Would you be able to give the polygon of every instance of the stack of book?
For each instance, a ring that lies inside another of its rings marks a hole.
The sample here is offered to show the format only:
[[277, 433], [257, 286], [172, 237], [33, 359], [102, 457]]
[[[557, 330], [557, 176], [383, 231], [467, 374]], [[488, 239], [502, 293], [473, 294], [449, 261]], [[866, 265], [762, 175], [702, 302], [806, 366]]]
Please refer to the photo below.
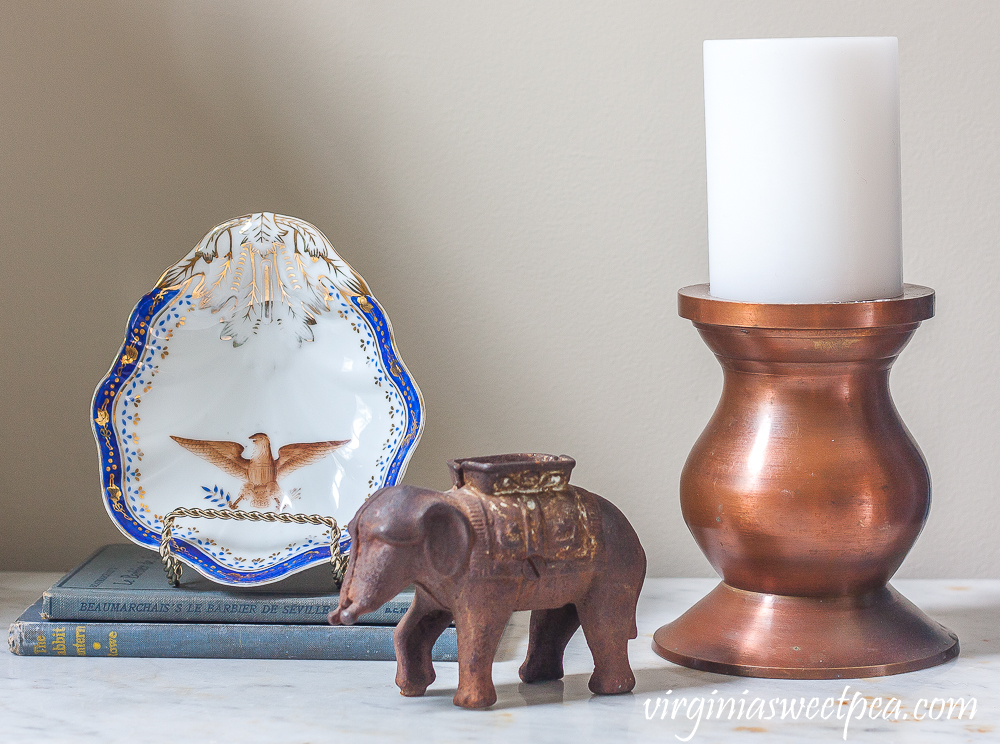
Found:
[[[329, 567], [318, 566], [268, 586], [239, 588], [219, 586], [188, 569], [179, 588], [168, 585], [157, 554], [133, 544], [107, 545], [49, 589], [10, 626], [9, 649], [19, 655], [74, 656], [357, 660], [394, 660], [392, 631], [413, 600], [413, 591], [405, 591], [352, 626], [328, 626], [327, 616], [338, 604], [337, 589]], [[449, 627], [433, 647], [434, 660], [457, 661], [456, 629]]]

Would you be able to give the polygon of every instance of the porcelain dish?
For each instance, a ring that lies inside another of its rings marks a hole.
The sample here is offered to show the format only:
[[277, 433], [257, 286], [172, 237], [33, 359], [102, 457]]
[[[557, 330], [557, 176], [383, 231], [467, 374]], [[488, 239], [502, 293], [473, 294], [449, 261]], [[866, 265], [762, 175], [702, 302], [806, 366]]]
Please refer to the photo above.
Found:
[[[361, 276], [339, 257], [328, 239], [315, 226], [295, 218], [264, 212], [228, 220], [210, 231], [183, 260], [169, 268], [132, 311], [122, 349], [94, 394], [91, 417], [100, 455], [103, 502], [116, 525], [133, 542], [158, 550], [163, 517], [177, 506], [333, 515], [341, 528], [340, 549], [350, 550], [346, 524], [370, 494], [399, 480], [420, 437], [424, 416], [421, 394], [398, 355], [388, 318]], [[269, 583], [331, 558], [331, 535], [322, 526], [181, 518], [173, 529], [177, 557], [204, 575], [222, 584], [245, 585]]]

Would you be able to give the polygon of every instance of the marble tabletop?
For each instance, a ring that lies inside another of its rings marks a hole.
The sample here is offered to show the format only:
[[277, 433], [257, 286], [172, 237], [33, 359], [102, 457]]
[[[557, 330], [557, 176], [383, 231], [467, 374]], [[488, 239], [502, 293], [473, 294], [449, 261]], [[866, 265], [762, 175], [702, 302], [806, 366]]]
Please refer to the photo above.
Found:
[[[52, 742], [161, 742], [301, 744], [338, 741], [527, 742], [792, 742], [1000, 742], [1000, 580], [901, 580], [893, 584], [917, 605], [960, 635], [961, 657], [937, 668], [889, 677], [840, 681], [793, 681], [740, 678], [688, 670], [658, 658], [649, 647], [654, 629], [676, 617], [715, 585], [710, 579], [649, 579], [639, 603], [639, 637], [630, 644], [630, 658], [638, 680], [633, 694], [606, 697], [592, 696], [586, 686], [593, 664], [580, 632], [567, 648], [564, 681], [521, 685], [516, 674], [526, 649], [527, 614], [516, 613], [493, 667], [499, 702], [486, 711], [467, 711], [451, 705], [457, 681], [457, 664], [436, 663], [437, 679], [424, 698], [402, 698], [394, 686], [394, 662], [362, 662], [22, 657], [6, 654], [0, 686], [0, 740], [5, 744]], [[5, 627], [56, 578], [57, 574], [0, 572], [0, 620]], [[735, 719], [698, 717], [712, 699], [730, 698], [764, 701], [762, 717]], [[855, 708], [848, 724], [846, 714], [828, 716], [782, 713], [782, 701], [836, 698], [839, 712]], [[941, 714], [935, 699], [975, 698], [975, 714]], [[900, 700], [898, 721], [863, 712], [877, 697]], [[662, 718], [663, 701], [686, 698], [675, 718]], [[768, 706], [771, 700], [779, 701], [773, 717]]]

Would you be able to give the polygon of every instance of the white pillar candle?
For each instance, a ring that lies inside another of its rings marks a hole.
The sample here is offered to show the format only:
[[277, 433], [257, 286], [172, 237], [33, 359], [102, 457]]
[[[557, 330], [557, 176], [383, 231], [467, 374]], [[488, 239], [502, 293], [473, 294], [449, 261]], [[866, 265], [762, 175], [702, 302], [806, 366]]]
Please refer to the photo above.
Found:
[[881, 299], [902, 294], [897, 39], [890, 37], [738, 40], [705, 41], [704, 56], [710, 274], [711, 295], [732, 300], [775, 303], [805, 303]]

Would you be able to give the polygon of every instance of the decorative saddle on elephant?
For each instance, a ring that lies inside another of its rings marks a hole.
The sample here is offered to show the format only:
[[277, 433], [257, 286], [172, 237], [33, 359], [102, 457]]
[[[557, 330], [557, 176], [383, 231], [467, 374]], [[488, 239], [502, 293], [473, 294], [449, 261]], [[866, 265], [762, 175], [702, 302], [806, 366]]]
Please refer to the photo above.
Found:
[[447, 494], [464, 512], [475, 530], [477, 540], [484, 542], [485, 549], [474, 558], [470, 570], [484, 576], [508, 576], [519, 572], [529, 579], [574, 572], [600, 564], [604, 555], [601, 511], [594, 494], [569, 484], [569, 474], [576, 462], [570, 457], [532, 456], [538, 458], [527, 467], [523, 455], [459, 460], [449, 462], [455, 488]]

